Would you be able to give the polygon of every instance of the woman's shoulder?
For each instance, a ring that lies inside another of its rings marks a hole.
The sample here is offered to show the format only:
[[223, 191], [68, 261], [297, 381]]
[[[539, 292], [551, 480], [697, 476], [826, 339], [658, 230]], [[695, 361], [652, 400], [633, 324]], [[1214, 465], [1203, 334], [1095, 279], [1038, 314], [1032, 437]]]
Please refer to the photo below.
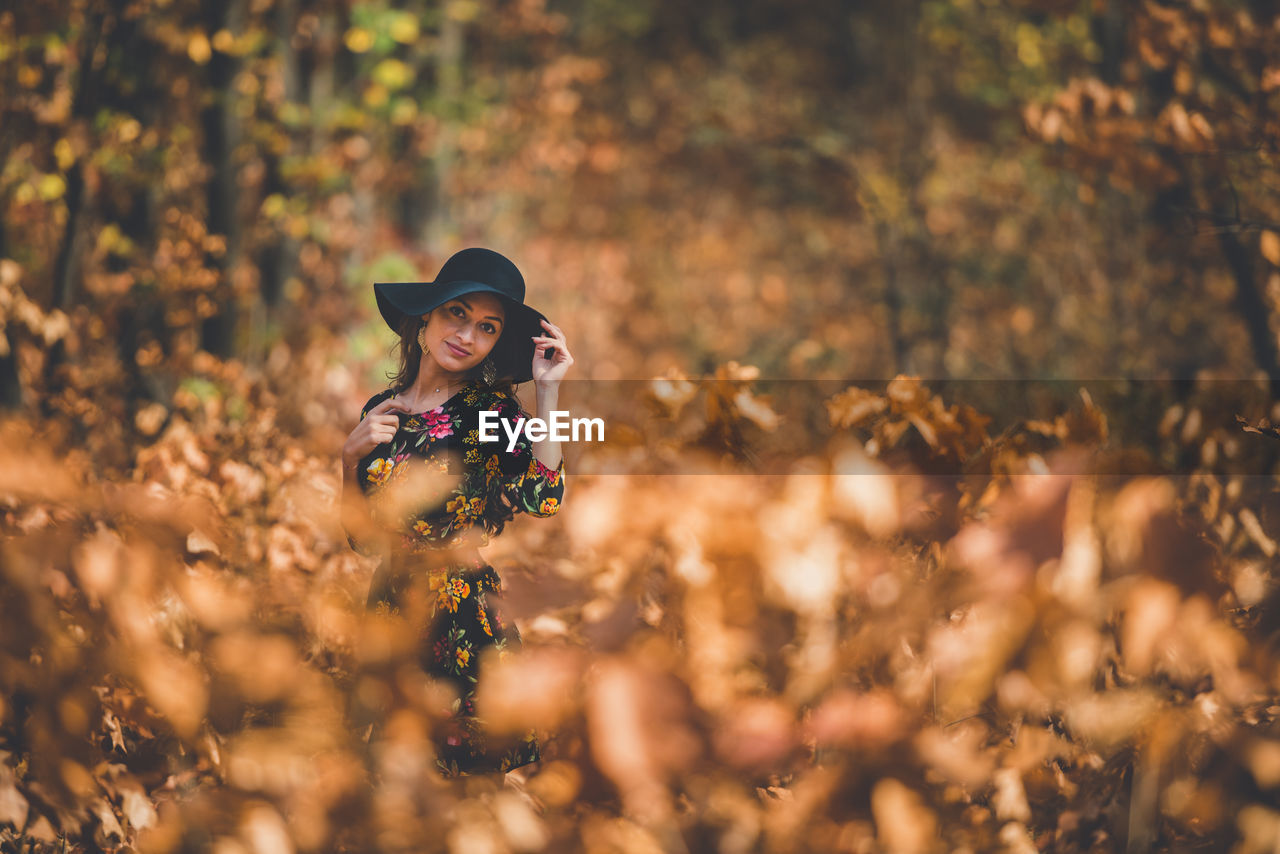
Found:
[[477, 387], [466, 396], [466, 402], [477, 410], [494, 410], [505, 412], [519, 409], [519, 401], [508, 392], [500, 389]]

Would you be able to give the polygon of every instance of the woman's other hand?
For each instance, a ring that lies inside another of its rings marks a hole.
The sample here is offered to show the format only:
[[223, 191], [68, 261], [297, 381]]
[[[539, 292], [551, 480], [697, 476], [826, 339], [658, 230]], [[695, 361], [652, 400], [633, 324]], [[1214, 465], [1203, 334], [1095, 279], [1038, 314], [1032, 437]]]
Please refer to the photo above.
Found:
[[[574, 360], [568, 348], [564, 332], [557, 326], [543, 319], [540, 324], [547, 330], [547, 335], [531, 337], [535, 344], [535, 349], [532, 366], [532, 377], [537, 387], [548, 388], [557, 386], [564, 377], [569, 367], [574, 364]], [[551, 359], [546, 358], [547, 352], [551, 352]]]

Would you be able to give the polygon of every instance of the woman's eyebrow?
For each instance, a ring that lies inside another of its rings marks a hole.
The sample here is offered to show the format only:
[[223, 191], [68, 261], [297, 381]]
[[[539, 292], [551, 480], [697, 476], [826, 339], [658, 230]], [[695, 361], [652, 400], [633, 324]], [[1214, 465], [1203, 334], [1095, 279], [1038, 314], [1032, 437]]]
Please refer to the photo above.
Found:
[[[459, 302], [466, 307], [468, 311], [472, 311], [472, 306], [463, 299], [459, 298], [458, 301]], [[496, 316], [491, 315], [484, 318], [485, 319], [489, 319], [497, 321], [502, 324], [503, 318]]]

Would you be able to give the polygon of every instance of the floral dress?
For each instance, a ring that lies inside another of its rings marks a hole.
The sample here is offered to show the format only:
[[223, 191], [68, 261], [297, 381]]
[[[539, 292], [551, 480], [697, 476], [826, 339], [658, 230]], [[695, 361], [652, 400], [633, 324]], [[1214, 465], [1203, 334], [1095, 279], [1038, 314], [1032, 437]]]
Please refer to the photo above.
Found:
[[[401, 423], [393, 440], [374, 449], [359, 463], [358, 484], [369, 500], [373, 517], [392, 535], [392, 551], [373, 579], [367, 606], [378, 612], [399, 614], [406, 590], [424, 581], [429, 613], [420, 643], [419, 661], [430, 676], [452, 682], [460, 694], [451, 720], [436, 736], [437, 770], [446, 777], [513, 769], [541, 758], [534, 730], [500, 740], [487, 734], [473, 707], [481, 652], [492, 646], [501, 658], [521, 644], [519, 632], [501, 611], [502, 582], [495, 570], [481, 559], [478, 551], [518, 512], [544, 517], [557, 513], [564, 490], [564, 463], [551, 470], [534, 457], [530, 443], [521, 431], [513, 449], [508, 451], [509, 438], [503, 426], [489, 432], [498, 441], [482, 441], [479, 413], [488, 409], [513, 426], [523, 414], [517, 400], [505, 393], [470, 383], [439, 407], [419, 414], [398, 413]], [[448, 484], [448, 491], [432, 499], [414, 502], [415, 486], [395, 500], [392, 486], [411, 478], [415, 470], [450, 475], [436, 480]], [[389, 388], [373, 396], [362, 409], [361, 416], [394, 393]], [[372, 554], [349, 536], [351, 547], [364, 554]]]

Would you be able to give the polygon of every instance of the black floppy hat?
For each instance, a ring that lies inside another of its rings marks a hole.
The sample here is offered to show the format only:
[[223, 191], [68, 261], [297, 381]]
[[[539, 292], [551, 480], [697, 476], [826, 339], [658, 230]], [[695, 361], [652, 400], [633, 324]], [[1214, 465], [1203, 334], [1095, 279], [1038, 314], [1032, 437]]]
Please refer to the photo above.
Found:
[[524, 303], [525, 291], [524, 278], [514, 263], [496, 251], [479, 247], [459, 250], [445, 262], [435, 280], [431, 282], [383, 282], [373, 283], [379, 310], [389, 327], [399, 335], [405, 316], [421, 316], [450, 300], [474, 292], [493, 293], [502, 300], [506, 312], [502, 332], [490, 355], [500, 378], [510, 378], [512, 382], [524, 382], [532, 378], [531, 367], [535, 349], [532, 336], [546, 334], [540, 323], [546, 316]]

